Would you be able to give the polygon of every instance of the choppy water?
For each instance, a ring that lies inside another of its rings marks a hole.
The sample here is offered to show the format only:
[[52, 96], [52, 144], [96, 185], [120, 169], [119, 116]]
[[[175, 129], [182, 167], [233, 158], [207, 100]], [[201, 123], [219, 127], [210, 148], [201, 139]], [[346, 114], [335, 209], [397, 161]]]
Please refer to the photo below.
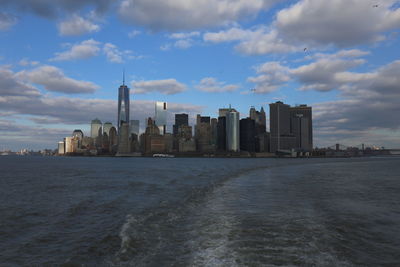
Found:
[[95, 266], [400, 266], [400, 158], [338, 159], [205, 159], [99, 158], [13, 157], [0, 157], [0, 266], [36, 265]]

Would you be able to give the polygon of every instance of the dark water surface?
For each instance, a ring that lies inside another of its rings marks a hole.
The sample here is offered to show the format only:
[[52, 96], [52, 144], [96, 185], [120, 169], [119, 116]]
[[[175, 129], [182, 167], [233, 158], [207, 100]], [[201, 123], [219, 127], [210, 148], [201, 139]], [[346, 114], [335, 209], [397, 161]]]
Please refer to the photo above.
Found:
[[95, 266], [400, 266], [400, 158], [314, 159], [251, 159], [103, 158], [27, 157], [0, 156], [0, 266], [36, 265]]

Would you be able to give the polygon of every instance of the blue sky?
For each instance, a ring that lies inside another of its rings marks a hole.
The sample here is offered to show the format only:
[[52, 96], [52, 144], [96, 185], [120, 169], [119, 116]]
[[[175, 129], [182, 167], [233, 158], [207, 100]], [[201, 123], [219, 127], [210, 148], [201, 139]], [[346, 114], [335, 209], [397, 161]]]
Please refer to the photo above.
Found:
[[97, 118], [115, 123], [117, 115], [116, 103], [117, 89], [122, 79], [122, 70], [126, 69], [126, 82], [131, 89], [131, 118], [140, 119], [142, 128], [146, 117], [154, 116], [154, 101], [165, 101], [169, 103], [171, 125], [174, 113], [187, 111], [193, 119], [196, 113], [217, 117], [217, 110], [230, 104], [246, 117], [251, 106], [268, 110], [268, 104], [280, 100], [292, 105], [307, 104], [313, 106], [315, 145], [329, 146], [338, 142], [347, 145], [369, 144], [400, 148], [400, 77], [399, 39], [400, 17], [399, 0], [303, 0], [299, 1], [265, 0], [96, 0], [69, 1], [65, 0], [23, 1], [3, 0], [0, 4], [0, 149], [32, 149], [53, 148], [63, 136], [70, 135], [75, 128], [81, 128], [88, 135], [90, 119]]

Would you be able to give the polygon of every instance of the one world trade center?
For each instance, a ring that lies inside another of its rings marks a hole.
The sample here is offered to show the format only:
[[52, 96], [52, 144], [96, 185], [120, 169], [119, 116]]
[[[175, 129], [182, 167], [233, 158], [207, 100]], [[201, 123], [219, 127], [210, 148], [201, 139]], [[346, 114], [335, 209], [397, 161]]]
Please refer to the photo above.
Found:
[[120, 133], [122, 123], [129, 123], [130, 106], [129, 89], [125, 84], [125, 76], [123, 79], [123, 83], [124, 84], [119, 87], [118, 100], [118, 133]]

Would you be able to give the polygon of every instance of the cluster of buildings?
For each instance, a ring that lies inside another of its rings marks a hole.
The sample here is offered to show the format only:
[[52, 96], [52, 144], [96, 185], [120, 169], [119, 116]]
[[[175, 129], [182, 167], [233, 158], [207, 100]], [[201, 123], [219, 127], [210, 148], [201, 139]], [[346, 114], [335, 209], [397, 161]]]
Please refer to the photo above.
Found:
[[130, 111], [129, 88], [124, 84], [119, 87], [118, 94], [118, 119], [116, 127], [110, 122], [103, 123], [98, 119], [94, 119], [91, 123], [90, 136], [85, 136], [81, 130], [74, 130], [71, 136], [58, 143], [58, 154], [63, 155], [105, 155], [128, 156], [149, 156], [157, 154], [224, 156], [264, 156], [277, 154], [294, 153], [305, 155], [309, 155], [313, 148], [312, 119], [312, 108], [306, 105], [292, 107], [279, 101], [269, 105], [270, 110], [269, 133], [267, 129], [266, 113], [262, 107], [258, 112], [254, 107], [250, 108], [248, 117], [240, 119], [240, 113], [232, 107], [219, 109], [217, 119], [206, 116], [197, 115], [194, 127], [189, 124], [189, 114], [175, 114], [175, 122], [171, 132], [167, 132], [167, 102], [155, 102], [155, 115], [147, 119], [144, 133], [139, 133], [140, 125], [138, 120], [130, 120]]

